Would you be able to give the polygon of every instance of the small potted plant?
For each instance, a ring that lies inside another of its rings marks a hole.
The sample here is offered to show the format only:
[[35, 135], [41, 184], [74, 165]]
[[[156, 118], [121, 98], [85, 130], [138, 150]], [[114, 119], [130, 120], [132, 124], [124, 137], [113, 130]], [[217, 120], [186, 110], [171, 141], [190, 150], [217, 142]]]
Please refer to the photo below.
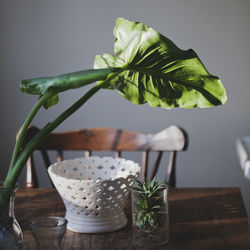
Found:
[[162, 245], [168, 242], [169, 238], [169, 225], [168, 202], [168, 186], [163, 182], [157, 182], [154, 178], [151, 182], [147, 180], [143, 183], [138, 180], [132, 188], [132, 210], [133, 232], [133, 240], [137, 243], [141, 245]]
[[[23, 80], [20, 86], [20, 91], [39, 96], [38, 100], [24, 122], [22, 126], [15, 145], [9, 167], [9, 169], [0, 193], [0, 228], [6, 228], [4, 224], [4, 219], [9, 213], [11, 195], [9, 191], [3, 191], [10, 188], [14, 190], [16, 183], [26, 161], [42, 140], [72, 114], [88, 101], [91, 97], [101, 89], [118, 90], [120, 94], [128, 100], [136, 104], [142, 104], [147, 103], [151, 106], [169, 109], [176, 107], [187, 108], [199, 107], [204, 108], [224, 104], [227, 99], [226, 92], [219, 78], [213, 75], [209, 74], [201, 61], [195, 52], [191, 49], [187, 50], [183, 50], [179, 48], [170, 40], [156, 31], [140, 22], [131, 22], [122, 18], [118, 18], [114, 30], [115, 39], [114, 44], [115, 55], [105, 54], [96, 56], [94, 63], [94, 69], [85, 70], [61, 75], [53, 77], [45, 77]], [[59, 93], [72, 89], [80, 88], [93, 83], [97, 81], [98, 83], [91, 88], [78, 100], [70, 107], [53, 120], [44, 126], [25, 147], [22, 146], [26, 132], [34, 117], [43, 105], [46, 109], [59, 102]], [[2, 241], [0, 237], [0, 249]]]

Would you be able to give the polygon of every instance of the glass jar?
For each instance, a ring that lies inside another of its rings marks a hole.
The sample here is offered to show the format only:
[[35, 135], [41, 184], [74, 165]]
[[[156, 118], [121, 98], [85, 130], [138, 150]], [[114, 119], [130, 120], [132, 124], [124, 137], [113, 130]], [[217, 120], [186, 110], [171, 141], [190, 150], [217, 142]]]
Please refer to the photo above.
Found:
[[169, 224], [168, 201], [168, 189], [167, 187], [150, 196], [145, 192], [132, 189], [131, 191], [132, 199], [132, 217], [133, 237], [133, 241], [138, 244], [141, 245], [153, 246], [166, 244], [169, 240]]
[[54, 249], [60, 250], [61, 248], [61, 241], [66, 229], [67, 224], [67, 220], [65, 218], [59, 217], [49, 216], [47, 217], [40, 217], [34, 218], [30, 221], [29, 225], [33, 236], [34, 236], [36, 244], [36, 250], [56, 250]]
[[3, 250], [18, 250], [23, 249], [23, 238], [22, 231], [14, 215], [14, 200], [15, 194], [18, 188], [17, 185], [13, 188], [9, 188], [3, 187], [3, 182], [0, 182], [0, 249]]

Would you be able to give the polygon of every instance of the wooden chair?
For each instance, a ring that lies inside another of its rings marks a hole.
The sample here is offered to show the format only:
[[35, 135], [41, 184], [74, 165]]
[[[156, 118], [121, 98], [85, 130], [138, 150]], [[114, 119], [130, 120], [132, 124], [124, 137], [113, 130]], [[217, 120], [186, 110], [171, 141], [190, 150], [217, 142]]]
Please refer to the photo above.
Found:
[[[121, 157], [121, 151], [138, 151], [142, 152], [141, 173], [141, 180], [143, 181], [147, 178], [151, 179], [156, 175], [164, 151], [170, 152], [168, 165], [166, 168], [165, 182], [174, 187], [176, 183], [175, 176], [175, 170], [176, 152], [185, 150], [187, 147], [187, 135], [184, 130], [176, 126], [171, 126], [157, 133], [153, 134], [141, 133], [115, 128], [93, 128], [77, 130], [66, 132], [56, 132], [52, 133], [46, 137], [37, 149], [37, 150], [41, 151], [44, 162], [47, 168], [52, 164], [46, 151], [53, 150], [57, 151], [57, 161], [63, 161], [63, 151], [67, 150], [80, 151], [78, 150], [85, 151], [85, 157], [91, 156], [92, 151], [113, 151], [116, 158], [117, 157]], [[33, 188], [38, 187], [37, 177], [34, 166], [34, 158], [33, 155], [27, 160], [26, 181], [26, 188]], [[28, 130], [23, 144], [27, 144], [30, 140], [39, 130], [37, 127], [31, 126]], [[149, 151], [156, 151], [156, 157], [152, 168], [150, 174], [148, 172]]]

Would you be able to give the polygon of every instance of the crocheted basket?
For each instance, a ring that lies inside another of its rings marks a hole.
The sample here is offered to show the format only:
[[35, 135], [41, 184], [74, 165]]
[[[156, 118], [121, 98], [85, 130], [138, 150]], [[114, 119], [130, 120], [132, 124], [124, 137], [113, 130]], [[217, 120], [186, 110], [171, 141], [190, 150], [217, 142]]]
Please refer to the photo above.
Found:
[[129, 193], [129, 189], [139, 174], [140, 170], [140, 165], [132, 161], [121, 158], [105, 157], [89, 157], [85, 158], [79, 158], [68, 160], [53, 164], [49, 167], [48, 172], [57, 190], [62, 198], [66, 208], [66, 219], [68, 220], [67, 229], [75, 232], [88, 233], [111, 232], [124, 227], [127, 223], [127, 219], [124, 213], [124, 204]]

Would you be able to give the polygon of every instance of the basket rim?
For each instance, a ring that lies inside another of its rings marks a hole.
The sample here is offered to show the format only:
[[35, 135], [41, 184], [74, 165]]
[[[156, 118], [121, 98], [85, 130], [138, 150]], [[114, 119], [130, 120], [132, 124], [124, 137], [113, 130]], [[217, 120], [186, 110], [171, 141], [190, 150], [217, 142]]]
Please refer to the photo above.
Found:
[[[132, 160], [119, 157], [112, 157], [106, 156], [102, 157], [98, 156], [92, 156], [88, 157], [81, 157], [70, 159], [64, 160], [60, 162], [56, 162], [50, 165], [47, 170], [50, 176], [52, 177], [52, 176], [63, 180], [72, 181], [82, 182], [87, 183], [87, 182], [92, 183], [99, 183], [107, 181], [112, 181], [120, 179], [127, 179], [131, 178], [138, 177], [141, 169], [140, 164]], [[134, 174], [128, 173], [127, 176], [123, 177], [121, 176], [117, 176], [112, 178], [98, 179], [81, 179], [77, 177], [75, 178], [70, 177], [66, 176], [63, 176], [53, 171], [53, 168], [59, 167], [61, 165], [68, 164], [66, 163], [77, 161], [81, 161], [87, 159], [91, 159], [89, 158], [100, 160], [110, 159], [119, 160], [124, 160], [127, 164], [132, 163], [136, 173]]]

